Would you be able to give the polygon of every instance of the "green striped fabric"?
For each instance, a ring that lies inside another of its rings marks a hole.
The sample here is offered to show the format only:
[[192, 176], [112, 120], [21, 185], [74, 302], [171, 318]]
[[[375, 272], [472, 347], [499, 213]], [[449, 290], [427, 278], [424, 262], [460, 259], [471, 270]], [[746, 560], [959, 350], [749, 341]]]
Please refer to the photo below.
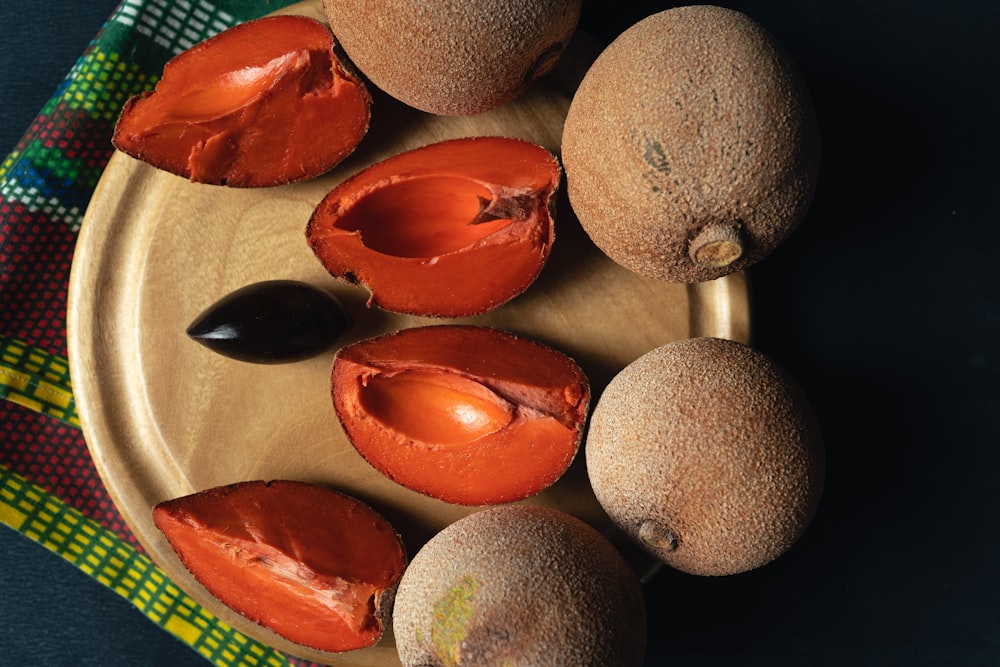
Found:
[[184, 593], [146, 557], [99, 524], [20, 476], [0, 467], [0, 521], [56, 553], [129, 601], [152, 621], [187, 644], [212, 663], [221, 667], [242, 666], [286, 666], [291, 664], [284, 655], [243, 635], [205, 610]]
[[68, 363], [65, 358], [53, 355], [41, 349], [30, 346], [25, 342], [0, 335], [0, 397], [58, 419], [76, 427], [80, 426], [69, 378]]
[[143, 553], [111, 504], [85, 449], [66, 358], [65, 303], [73, 246], [89, 200], [113, 150], [109, 141], [113, 125], [127, 97], [154, 86], [167, 60], [200, 41], [227, 28], [291, 4], [285, 0], [122, 0], [10, 154], [0, 164], [0, 399], [5, 400], [0, 435], [0, 522], [57, 554], [130, 602], [154, 623], [187, 644], [212, 664], [222, 667], [307, 665], [233, 629], [192, 600]]

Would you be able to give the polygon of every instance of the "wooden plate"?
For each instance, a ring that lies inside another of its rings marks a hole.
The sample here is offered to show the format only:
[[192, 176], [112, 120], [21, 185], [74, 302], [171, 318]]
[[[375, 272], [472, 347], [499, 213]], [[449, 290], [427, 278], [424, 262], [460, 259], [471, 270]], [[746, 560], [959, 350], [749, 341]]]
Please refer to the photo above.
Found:
[[[297, 279], [328, 289], [343, 301], [356, 323], [340, 344], [405, 327], [456, 321], [490, 325], [532, 336], [573, 356], [590, 376], [595, 400], [613, 375], [636, 357], [658, 345], [688, 336], [711, 335], [747, 341], [749, 334], [748, 292], [743, 274], [689, 287], [644, 279], [612, 263], [587, 240], [564, 197], [557, 215], [554, 251], [539, 280], [525, 294], [488, 315], [460, 320], [434, 320], [367, 309], [365, 290], [338, 282], [326, 273], [305, 243], [304, 228], [313, 208], [333, 186], [373, 161], [434, 141], [463, 136], [498, 134], [531, 140], [558, 154], [562, 127], [571, 92], [589, 61], [575, 49], [561, 70], [500, 110], [469, 117], [447, 118], [419, 113], [375, 92], [372, 127], [354, 155], [334, 171], [314, 181], [269, 189], [239, 190], [193, 184], [117, 153], [110, 161], [88, 209], [79, 237], [70, 284], [68, 320], [71, 371], [84, 434], [101, 476], [125, 520], [154, 561], [196, 601], [245, 634], [289, 653], [330, 665], [360, 667], [398, 664], [391, 629], [377, 647], [339, 656], [302, 648], [231, 612], [194, 581], [151, 521], [151, 508], [158, 502], [214, 486], [246, 480], [288, 478], [323, 484], [360, 498], [385, 515], [403, 535], [411, 557], [438, 529], [473, 511], [421, 496], [389, 482], [361, 459], [346, 439], [333, 412], [328, 387], [332, 352], [304, 362], [276, 366], [241, 363], [219, 356], [187, 338], [184, 330], [202, 310], [238, 287], [266, 279]], [[590, 491], [581, 455], [556, 485], [528, 502], [559, 507], [610, 534], [610, 524]], [[312, 0], [286, 10], [323, 19], [319, 0]]]

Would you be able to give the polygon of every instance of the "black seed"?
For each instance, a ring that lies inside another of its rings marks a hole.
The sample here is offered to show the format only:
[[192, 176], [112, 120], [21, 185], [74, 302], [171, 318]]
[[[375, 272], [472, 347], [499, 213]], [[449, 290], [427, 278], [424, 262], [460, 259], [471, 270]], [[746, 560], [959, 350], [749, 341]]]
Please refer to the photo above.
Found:
[[351, 320], [337, 299], [327, 292], [305, 283], [288, 280], [272, 280], [249, 285], [232, 292], [215, 303], [198, 316], [185, 331], [189, 337], [217, 353], [237, 360], [254, 363], [286, 363], [313, 357], [328, 349], [351, 326]]

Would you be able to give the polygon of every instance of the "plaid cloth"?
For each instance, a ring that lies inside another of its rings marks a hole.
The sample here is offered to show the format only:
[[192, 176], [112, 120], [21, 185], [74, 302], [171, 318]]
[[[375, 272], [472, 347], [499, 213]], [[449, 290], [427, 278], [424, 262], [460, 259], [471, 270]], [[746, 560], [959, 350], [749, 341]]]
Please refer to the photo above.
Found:
[[217, 665], [309, 665], [259, 643], [228, 627], [189, 598], [150, 561], [121, 517], [100, 480], [81, 433], [67, 365], [66, 314], [67, 286], [75, 242], [89, 199], [113, 151], [110, 139], [117, 116], [126, 98], [154, 85], [167, 60], [198, 42], [233, 25], [290, 4], [290, 0], [123, 0], [0, 167], [0, 399], [0, 459], [0, 521], [57, 553], [133, 603], [147, 617]]

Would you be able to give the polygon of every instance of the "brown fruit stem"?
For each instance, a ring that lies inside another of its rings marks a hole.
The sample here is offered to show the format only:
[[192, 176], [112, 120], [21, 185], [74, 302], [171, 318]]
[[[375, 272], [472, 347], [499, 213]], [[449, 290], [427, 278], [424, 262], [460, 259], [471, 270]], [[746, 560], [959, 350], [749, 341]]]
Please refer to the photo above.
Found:
[[544, 50], [529, 69], [525, 79], [528, 84], [540, 78], [549, 72], [555, 65], [563, 51], [565, 46], [562, 42], [556, 42]]
[[689, 248], [689, 254], [692, 260], [700, 266], [717, 268], [727, 266], [739, 258], [744, 250], [738, 225], [734, 223], [713, 223], [704, 227], [692, 241]]
[[663, 551], [672, 551], [676, 549], [678, 545], [678, 538], [670, 529], [656, 521], [646, 520], [641, 525], [639, 529], [639, 538], [647, 545], [655, 549]]

